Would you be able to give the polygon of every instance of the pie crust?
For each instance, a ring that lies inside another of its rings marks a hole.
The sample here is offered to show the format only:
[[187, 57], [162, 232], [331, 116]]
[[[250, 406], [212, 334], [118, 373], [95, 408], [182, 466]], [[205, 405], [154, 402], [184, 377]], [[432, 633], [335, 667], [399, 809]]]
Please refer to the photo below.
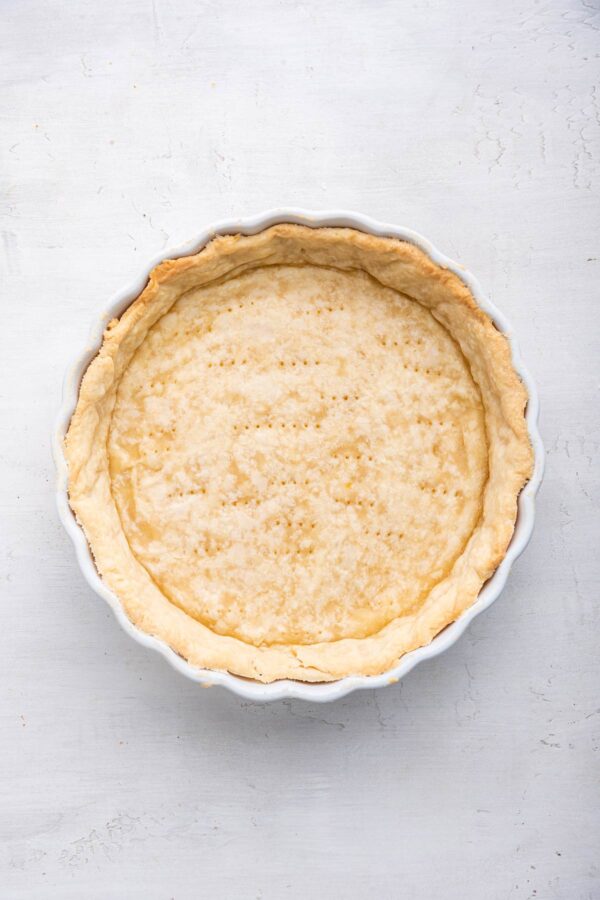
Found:
[[410, 243], [342, 228], [312, 228], [284, 223], [251, 236], [217, 236], [196, 255], [162, 263], [151, 272], [145, 291], [105, 331], [102, 347], [86, 371], [66, 439], [70, 504], [86, 534], [99, 573], [137, 627], [162, 639], [194, 666], [221, 670], [267, 682], [282, 678], [326, 682], [352, 674], [378, 674], [392, 668], [403, 654], [425, 644], [469, 607], [502, 559], [514, 529], [518, 494], [532, 471], [533, 456], [524, 416], [527, 394], [512, 365], [509, 345], [460, 279]]

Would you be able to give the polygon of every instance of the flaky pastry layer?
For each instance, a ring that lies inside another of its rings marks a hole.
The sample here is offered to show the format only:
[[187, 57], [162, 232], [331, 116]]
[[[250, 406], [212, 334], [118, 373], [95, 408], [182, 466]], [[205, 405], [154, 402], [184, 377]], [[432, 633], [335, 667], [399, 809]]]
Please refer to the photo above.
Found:
[[531, 472], [532, 454], [524, 417], [526, 393], [514, 370], [507, 341], [478, 306], [462, 281], [406, 242], [343, 229], [277, 225], [254, 236], [219, 236], [194, 256], [163, 263], [152, 271], [147, 288], [105, 332], [103, 345], [85, 373], [66, 441], [70, 502], [86, 534], [100, 574], [138, 628], [158, 636], [192, 664], [267, 681], [283, 678], [317, 681], [387, 671], [408, 651], [427, 643], [475, 600], [482, 585], [501, 561], [513, 531], [518, 493]]

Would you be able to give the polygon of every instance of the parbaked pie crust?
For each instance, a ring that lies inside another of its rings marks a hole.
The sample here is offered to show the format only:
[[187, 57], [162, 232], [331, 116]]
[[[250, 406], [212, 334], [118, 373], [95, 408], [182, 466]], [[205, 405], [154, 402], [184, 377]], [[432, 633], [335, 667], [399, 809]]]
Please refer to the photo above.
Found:
[[99, 572], [137, 627], [159, 637], [194, 666], [223, 670], [267, 682], [282, 678], [327, 682], [351, 674], [378, 674], [391, 668], [404, 653], [427, 643], [471, 604], [504, 555], [514, 529], [518, 494], [532, 470], [532, 451], [524, 417], [526, 392], [512, 365], [509, 345], [460, 279], [410, 243], [347, 229], [276, 225], [256, 235], [217, 237], [196, 255], [162, 263], [152, 271], [146, 289], [106, 331], [102, 347], [86, 371], [66, 440], [70, 503], [85, 532]]

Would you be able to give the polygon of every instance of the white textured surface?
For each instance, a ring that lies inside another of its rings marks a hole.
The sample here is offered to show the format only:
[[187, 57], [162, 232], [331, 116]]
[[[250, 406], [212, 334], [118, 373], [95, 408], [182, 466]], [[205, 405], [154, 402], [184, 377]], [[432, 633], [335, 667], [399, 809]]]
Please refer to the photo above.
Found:
[[[30, 0], [2, 5], [0, 266], [2, 279], [1, 562], [2, 579], [0, 889], [1, 898], [270, 898], [316, 896], [339, 898], [597, 898], [600, 894], [599, 839], [599, 487], [598, 142], [600, 137], [599, 16], [593, 1], [424, 3], [372, 2], [198, 2], [56, 3]], [[210, 221], [282, 204], [353, 208], [414, 227], [471, 268], [514, 325], [526, 360], [539, 384], [548, 458], [535, 535], [501, 598], [447, 654], [416, 669], [399, 687], [357, 694], [324, 708], [293, 701], [262, 707], [191, 684], [122, 634], [109, 611], [84, 583], [54, 511], [49, 439], [64, 367], [106, 299], [165, 245], [182, 242]]]

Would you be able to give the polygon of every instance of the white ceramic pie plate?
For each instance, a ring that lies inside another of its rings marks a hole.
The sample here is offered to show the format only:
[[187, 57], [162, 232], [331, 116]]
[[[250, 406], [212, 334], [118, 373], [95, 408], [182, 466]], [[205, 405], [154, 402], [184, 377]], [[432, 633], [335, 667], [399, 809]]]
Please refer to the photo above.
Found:
[[[193, 240], [173, 250], [163, 252], [151, 261], [138, 278], [114, 296], [92, 330], [88, 344], [65, 375], [62, 404], [54, 432], [54, 453], [58, 476], [57, 502], [60, 518], [75, 547], [78, 561], [84, 576], [94, 591], [107, 601], [124, 630], [140, 643], [161, 653], [175, 669], [190, 679], [205, 686], [222, 685], [242, 697], [259, 702], [285, 698], [299, 698], [319, 702], [334, 700], [360, 688], [374, 688], [397, 682], [421, 661], [436, 656], [455, 643], [473, 619], [496, 600], [505, 584], [512, 564], [525, 548], [532, 533], [535, 509], [535, 496], [543, 475], [544, 453], [537, 425], [539, 403], [535, 386], [523, 363], [511, 328], [505, 318], [487, 298], [475, 278], [461, 266], [440, 253], [424, 238], [408, 228], [383, 224], [360, 214], [344, 211], [313, 212], [294, 208], [280, 208], [252, 217], [222, 222], [205, 229]], [[534, 474], [520, 494], [516, 527], [507, 552], [501, 564], [482, 589], [477, 601], [428, 645], [406, 654], [396, 667], [379, 676], [349, 676], [335, 682], [315, 684], [284, 680], [263, 684], [225, 672], [194, 668], [162, 641], [139, 630], [127, 617], [118, 599], [102, 581], [95, 567], [86, 539], [69, 506], [67, 489], [68, 473], [63, 451], [63, 441], [77, 401], [80, 382], [88, 365], [99, 349], [105, 328], [110, 320], [120, 315], [145, 287], [150, 269], [164, 260], [195, 254], [216, 235], [237, 233], [254, 234], [273, 225], [287, 222], [313, 227], [349, 227], [375, 235], [399, 238], [419, 246], [432, 260], [456, 273], [467, 285], [480, 305], [509, 340], [515, 368], [526, 385], [529, 396], [526, 417], [535, 455]]]

